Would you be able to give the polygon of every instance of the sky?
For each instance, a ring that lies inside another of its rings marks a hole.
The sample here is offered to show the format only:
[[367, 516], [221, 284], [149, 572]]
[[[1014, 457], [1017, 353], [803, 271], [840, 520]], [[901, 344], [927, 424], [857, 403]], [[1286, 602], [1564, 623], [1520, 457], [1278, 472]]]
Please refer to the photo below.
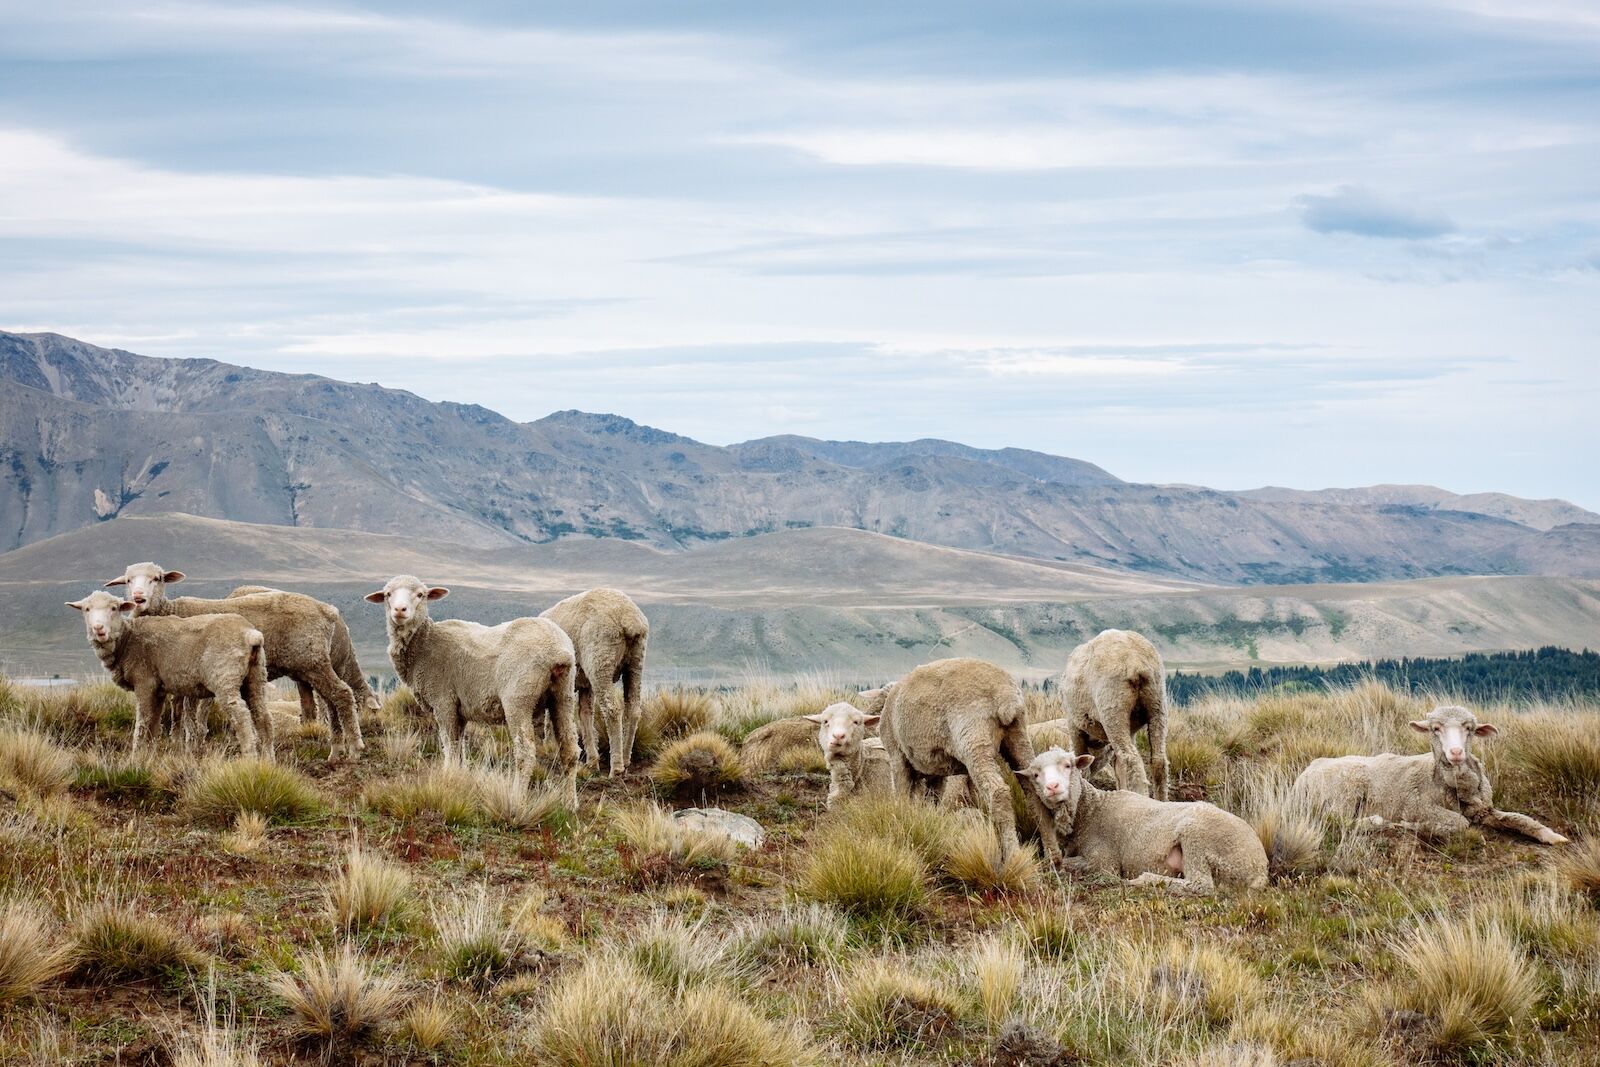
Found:
[[522, 421], [567, 408], [611, 412], [717, 444], [780, 433], [876, 441], [932, 436], [1078, 456], [1134, 481], [1312, 488], [1404, 481], [1600, 503], [1600, 3], [1595, 0], [866, 2], [320, 4], [0, 0], [0, 328], [50, 331], [157, 356], [194, 356], [406, 388], [431, 399], [479, 403]]

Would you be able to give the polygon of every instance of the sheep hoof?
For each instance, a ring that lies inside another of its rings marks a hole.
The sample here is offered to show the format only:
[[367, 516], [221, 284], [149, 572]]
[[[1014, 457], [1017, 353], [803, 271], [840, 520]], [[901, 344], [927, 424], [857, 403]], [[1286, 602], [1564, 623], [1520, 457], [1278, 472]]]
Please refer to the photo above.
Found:
[[1543, 843], [1551, 845], [1559, 845], [1569, 843], [1569, 839], [1563, 835], [1557, 832], [1547, 830], [1541, 835], [1540, 839]]

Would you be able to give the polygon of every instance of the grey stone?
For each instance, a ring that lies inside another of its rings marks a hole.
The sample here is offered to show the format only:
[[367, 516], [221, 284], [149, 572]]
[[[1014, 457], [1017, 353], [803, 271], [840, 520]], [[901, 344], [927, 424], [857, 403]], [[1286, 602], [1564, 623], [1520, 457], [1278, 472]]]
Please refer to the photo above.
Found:
[[749, 817], [717, 808], [686, 808], [673, 813], [674, 820], [693, 829], [722, 834], [747, 847], [757, 848], [765, 841], [765, 832], [759, 823]]

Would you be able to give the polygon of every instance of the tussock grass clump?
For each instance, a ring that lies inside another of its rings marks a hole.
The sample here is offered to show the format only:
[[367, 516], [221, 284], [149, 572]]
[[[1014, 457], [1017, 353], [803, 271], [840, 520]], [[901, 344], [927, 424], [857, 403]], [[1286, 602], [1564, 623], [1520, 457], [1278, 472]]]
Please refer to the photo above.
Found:
[[1271, 1047], [1245, 1042], [1226, 1041], [1209, 1045], [1199, 1050], [1185, 1054], [1173, 1061], [1173, 1067], [1280, 1067], [1281, 1061]]
[[259, 850], [266, 843], [269, 824], [266, 816], [256, 811], [240, 811], [237, 815], [232, 829], [219, 836], [219, 844], [226, 851], [233, 855], [248, 856]]
[[744, 769], [737, 750], [721, 735], [708, 731], [701, 731], [687, 736], [671, 744], [660, 754], [651, 770], [651, 777], [660, 788], [680, 795], [695, 796], [718, 793], [742, 785], [744, 778]]
[[348, 942], [334, 952], [319, 950], [297, 959], [300, 975], [280, 970], [270, 981], [271, 990], [289, 1006], [298, 1032], [305, 1037], [319, 1039], [335, 1049], [346, 1048], [396, 1024], [407, 997], [396, 978], [377, 974]]
[[1170, 776], [1175, 783], [1208, 785], [1214, 782], [1225, 763], [1225, 756], [1220, 745], [1211, 739], [1201, 736], [1190, 730], [1177, 730], [1167, 738], [1166, 747]]
[[435, 724], [433, 718], [425, 713], [420, 703], [411, 689], [405, 684], [401, 684], [382, 697], [378, 715], [384, 723], [396, 725], [409, 724], [421, 729], [431, 729]]
[[841, 826], [826, 832], [812, 854], [800, 877], [799, 892], [803, 898], [859, 914], [884, 916], [909, 914], [922, 910], [929, 896], [928, 870], [919, 854], [908, 846], [886, 837], [854, 834]]
[[1039, 959], [1067, 959], [1075, 954], [1079, 934], [1075, 921], [1069, 912], [1052, 908], [1025, 911], [1018, 923], [1018, 932], [1024, 945]]
[[904, 962], [883, 958], [868, 958], [836, 979], [836, 1019], [839, 1030], [853, 1042], [870, 1049], [915, 1048], [939, 1045], [960, 1027], [961, 1009], [958, 998], [940, 982], [912, 971]]
[[513, 830], [523, 830], [567, 822], [570, 816], [558, 790], [551, 788], [534, 789], [524, 776], [509, 768], [484, 768], [474, 772], [477, 801], [484, 819], [492, 825]]
[[725, 867], [736, 858], [740, 846], [726, 835], [684, 826], [656, 803], [642, 801], [618, 808], [611, 820], [623, 864], [636, 882], [646, 885], [672, 880], [675, 875], [712, 871]]
[[1392, 948], [1404, 972], [1390, 992], [1392, 1006], [1424, 1015], [1432, 1025], [1431, 1044], [1442, 1052], [1461, 1053], [1497, 1041], [1530, 1016], [1543, 990], [1537, 969], [1513, 937], [1499, 921], [1443, 914], [1418, 926], [1395, 942]]
[[140, 911], [130, 902], [112, 898], [88, 903], [74, 917], [70, 930], [72, 959], [77, 973], [97, 981], [121, 981], [170, 975], [195, 969], [204, 962], [204, 956], [190, 939], [159, 917]]
[[486, 884], [479, 884], [475, 889], [433, 908], [432, 916], [437, 942], [437, 960], [440, 973], [447, 978], [483, 988], [537, 962], [542, 950], [525, 938], [518, 924], [519, 916], [524, 926], [529, 924], [528, 914], [536, 909], [523, 906], [513, 914], [502, 897], [492, 893]]
[[327, 907], [334, 922], [347, 931], [360, 931], [392, 925], [403, 921], [409, 908], [412, 878], [406, 869], [380, 855], [363, 850], [359, 845], [353, 845], [348, 854], [344, 867], [327, 888]]
[[172, 1054], [171, 1067], [264, 1067], [264, 1062], [259, 1056], [256, 1044], [230, 1026], [213, 1024], [205, 1026], [197, 1032], [189, 1032], [179, 1037]]
[[165, 810], [177, 799], [173, 767], [166, 761], [158, 762], [144, 753], [133, 755], [120, 751], [101, 749], [77, 769], [73, 784], [75, 789], [91, 793], [103, 802], [115, 806], [129, 806], [144, 810]]
[[1555, 869], [1571, 889], [1585, 897], [1595, 907], [1600, 908], [1600, 837], [1591, 837], [1563, 848], [1558, 854], [1555, 861]]
[[75, 778], [75, 761], [72, 753], [58, 745], [42, 731], [29, 729], [0, 729], [0, 788], [14, 795], [49, 797], [64, 791]]
[[1262, 997], [1260, 978], [1245, 960], [1219, 948], [1202, 944], [1189, 944], [1175, 939], [1159, 945], [1124, 940], [1118, 947], [1120, 967], [1115, 977], [1123, 1000], [1137, 1012], [1148, 1011], [1170, 1021], [1194, 1020], [1210, 1025], [1225, 1025], [1257, 1006]]
[[417, 1001], [407, 1010], [400, 1020], [399, 1031], [402, 1037], [418, 1050], [424, 1052], [435, 1052], [441, 1049], [457, 1029], [457, 1013], [442, 999], [436, 995], [430, 999]]
[[718, 694], [716, 729], [734, 743], [742, 743], [751, 732], [777, 719], [813, 713], [837, 702], [850, 699], [855, 693], [826, 678], [815, 677], [788, 684], [781, 684], [770, 679], [752, 679], [743, 686]]
[[648, 697], [642, 709], [642, 717], [648, 720], [657, 738], [662, 742], [669, 742], [684, 736], [713, 728], [716, 718], [716, 702], [708, 692], [680, 688], [657, 690]]
[[964, 971], [968, 976], [984, 1018], [991, 1028], [996, 1028], [1013, 1015], [1029, 964], [1020, 946], [1014, 942], [995, 937], [988, 937], [975, 944], [965, 956]]
[[309, 820], [326, 809], [323, 797], [309, 779], [289, 766], [259, 758], [246, 757], [204, 762], [183, 791], [182, 807], [193, 819], [214, 825], [226, 825], [241, 812], [258, 813], [272, 824], [284, 824]]
[[130, 733], [134, 718], [135, 696], [107, 679], [73, 686], [40, 688], [6, 685], [3, 700], [4, 717], [50, 734], [69, 744], [81, 744]]
[[1239, 810], [1255, 831], [1267, 855], [1272, 874], [1279, 877], [1314, 872], [1320, 864], [1322, 847], [1328, 826], [1328, 818], [1325, 812], [1294, 797], [1292, 777], [1280, 774], [1246, 778]]
[[739, 972], [739, 958], [730, 952], [728, 942], [706, 931], [704, 921], [690, 922], [679, 916], [656, 912], [626, 939], [620, 952], [642, 973], [654, 981], [670, 988], [736, 977]]
[[1558, 712], [1538, 712], [1501, 718], [1502, 734], [1488, 749], [1485, 761], [1498, 789], [1519, 800], [1532, 799], [1548, 804], [1554, 799], [1566, 807], [1593, 812], [1600, 808], [1600, 716]]
[[842, 954], [849, 934], [848, 924], [841, 913], [829, 907], [813, 903], [802, 905], [789, 905], [774, 914], [749, 918], [733, 932], [730, 951], [738, 958], [756, 966], [768, 966], [788, 962], [806, 965], [833, 962]]
[[783, 1067], [818, 1063], [820, 1057], [794, 1031], [765, 1019], [732, 991], [715, 983], [689, 986], [657, 986], [628, 959], [604, 953], [556, 985], [534, 1025], [528, 1049], [530, 1061], [560, 1067], [591, 1067], [598, 1064], [658, 1064], [664, 1067]]
[[476, 781], [471, 771], [459, 766], [434, 764], [421, 773], [376, 783], [365, 791], [363, 798], [368, 808], [403, 822], [408, 822], [423, 816], [436, 816], [449, 826], [474, 825], [481, 815], [476, 793]]
[[30, 996], [42, 986], [65, 971], [69, 964], [68, 954], [54, 942], [50, 925], [41, 909], [29, 902], [9, 901], [0, 910], [0, 1006]]
[[904, 796], [895, 792], [860, 793], [843, 804], [830, 818], [841, 832], [858, 836], [878, 836], [903, 844], [912, 849], [928, 864], [937, 864], [948, 850], [950, 840], [957, 824], [948, 814], [922, 799]]
[[1031, 844], [1018, 848], [1003, 859], [997, 834], [986, 818], [963, 819], [963, 825], [950, 836], [941, 865], [942, 872], [951, 880], [971, 890], [995, 895], [1014, 895], [1027, 892], [1039, 886], [1042, 874], [1037, 852]]
[[423, 735], [419, 730], [403, 726], [392, 729], [385, 729], [380, 736], [380, 744], [385, 758], [394, 763], [409, 764], [418, 756], [422, 747]]

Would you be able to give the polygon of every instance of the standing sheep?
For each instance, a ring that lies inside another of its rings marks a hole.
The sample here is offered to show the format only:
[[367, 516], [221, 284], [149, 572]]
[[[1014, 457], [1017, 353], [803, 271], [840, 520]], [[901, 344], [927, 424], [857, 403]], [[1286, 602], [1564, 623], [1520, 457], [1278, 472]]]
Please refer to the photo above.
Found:
[[[1004, 855], [1008, 856], [1019, 847], [1009, 785], [1001, 769], [1001, 759], [1015, 771], [1028, 765], [1035, 757], [1026, 730], [1021, 689], [1008, 673], [996, 666], [977, 659], [954, 658], [921, 665], [887, 688], [880, 731], [886, 749], [893, 787], [903, 795], [912, 795], [919, 781], [931, 786], [952, 775], [967, 775], [978, 803], [993, 823]], [[1038, 798], [1025, 790], [1025, 796], [1040, 827], [1048, 824], [1048, 816]], [[1051, 835], [1043, 834], [1047, 857], [1056, 859], [1059, 852]]]
[[1480, 761], [1469, 752], [1472, 737], [1491, 737], [1498, 732], [1494, 725], [1478, 723], [1472, 712], [1456, 705], [1436, 707], [1425, 719], [1409, 722], [1412, 729], [1430, 737], [1432, 751], [1426, 754], [1325, 757], [1313, 760], [1294, 782], [1293, 795], [1320, 808], [1379, 827], [1388, 824], [1432, 836], [1449, 836], [1475, 823], [1521, 834], [1545, 844], [1563, 844], [1567, 838], [1525, 814], [1496, 810], [1492, 804], [1492, 786]]
[[243, 754], [273, 757], [273, 729], [266, 707], [266, 672], [262, 633], [237, 614], [213, 614], [190, 618], [134, 618], [135, 604], [98, 589], [82, 600], [66, 604], [83, 614], [88, 640], [117, 685], [137, 695], [131, 749], [137, 752], [146, 722], [155, 724], [168, 696], [178, 701], [212, 699], [229, 713]]
[[1103, 791], [1088, 781], [1085, 773], [1094, 758], [1054, 747], [1036, 757], [1018, 776], [1031, 781], [1030, 795], [1037, 795], [1052, 817], [1039, 823], [1041, 835], [1059, 838], [1061, 847], [1083, 867], [1129, 879], [1135, 885], [1159, 884], [1208, 892], [1217, 884], [1255, 889], [1267, 884], [1268, 860], [1258, 835], [1244, 820], [1207, 802], [1162, 802], [1129, 790]]
[[868, 728], [878, 725], [881, 715], [868, 715], [848, 702], [838, 702], [815, 714], [804, 716], [807, 721], [818, 725], [817, 740], [823, 751], [830, 778], [830, 787], [826, 802], [828, 808], [832, 808], [841, 800], [852, 795], [865, 785], [868, 755], [866, 748]]
[[518, 773], [530, 775], [537, 753], [536, 722], [547, 712], [553, 722], [564, 801], [575, 810], [578, 751], [573, 680], [575, 660], [572, 644], [560, 627], [544, 618], [520, 618], [492, 627], [462, 620], [433, 621], [427, 603], [448, 596], [448, 588], [429, 586], [413, 576], [394, 576], [382, 589], [367, 595], [366, 600], [385, 606], [389, 656], [399, 677], [409, 686], [424, 709], [431, 710], [438, 724], [442, 760], [448, 765], [460, 756], [461, 736], [466, 722], [504, 723], [511, 733]]
[[[330, 651], [330, 657], [335, 670], [343, 681], [351, 688], [358, 710], [378, 711], [382, 704], [370, 688], [365, 674], [357, 660], [348, 628], [337, 608], [319, 601], [339, 616]], [[301, 707], [301, 722], [315, 722], [319, 717], [318, 701], [313, 690], [303, 683], [297, 683], [297, 692]], [[278, 593], [284, 591], [271, 587], [256, 585], [235, 587], [228, 595], [229, 599], [261, 593]], [[360, 714], [355, 719], [356, 745], [363, 751], [366, 747], [361, 732]], [[320, 710], [327, 712], [330, 723], [334, 720], [325, 702]]]
[[358, 755], [358, 722], [354, 694], [332, 664], [336, 636], [343, 623], [337, 610], [310, 597], [290, 592], [265, 592], [225, 599], [189, 597], [167, 598], [165, 586], [185, 579], [181, 571], [166, 571], [149, 561], [128, 567], [122, 576], [104, 583], [107, 588], [126, 586], [126, 598], [135, 605], [135, 615], [191, 617], [231, 612], [242, 616], [263, 634], [269, 680], [285, 676], [310, 688], [334, 709], [334, 728], [330, 756], [334, 761]]
[[[1166, 747], [1167, 715], [1163, 666], [1159, 653], [1146, 638], [1132, 631], [1109, 629], [1077, 647], [1069, 657], [1061, 679], [1063, 709], [1073, 734], [1072, 745], [1074, 752], [1101, 755], [1109, 748], [1117, 789], [1131, 788], [1162, 801], [1167, 798], [1167, 766]], [[1135, 745], [1134, 735], [1147, 727], [1151, 756], [1149, 775]]]
[[[635, 735], [640, 721], [643, 677], [649, 626], [646, 616], [628, 596], [617, 589], [598, 587], [560, 601], [539, 616], [557, 624], [570, 638], [577, 660], [576, 690], [586, 764], [597, 766], [600, 751], [596, 717], [605, 722], [611, 776], [625, 773], [631, 762]], [[613, 688], [620, 679], [624, 687], [623, 701], [619, 706]]]

